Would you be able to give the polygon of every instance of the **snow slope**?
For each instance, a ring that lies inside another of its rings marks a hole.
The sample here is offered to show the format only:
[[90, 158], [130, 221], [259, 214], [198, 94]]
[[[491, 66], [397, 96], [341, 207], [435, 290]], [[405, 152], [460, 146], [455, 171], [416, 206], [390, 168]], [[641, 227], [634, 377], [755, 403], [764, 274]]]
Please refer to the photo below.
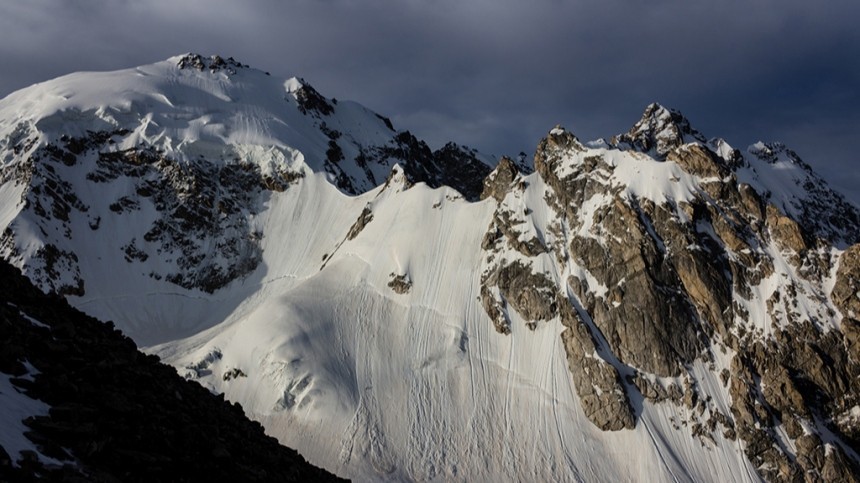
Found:
[[[419, 184], [405, 191], [393, 184], [353, 199], [341, 199], [339, 212], [356, 213], [368, 203], [375, 207], [373, 219], [356, 239], [342, 243], [321, 272], [318, 261], [338, 244], [305, 237], [330, 208], [331, 196], [339, 196], [331, 186], [320, 182], [313, 190], [288, 192], [268, 210], [274, 214], [292, 207], [291, 224], [270, 226], [267, 238], [290, 250], [263, 249], [267, 271], [258, 290], [220, 324], [191, 338], [154, 347], [152, 351], [205, 385], [239, 402], [287, 445], [296, 445], [311, 462], [358, 479], [486, 481], [637, 480], [646, 475], [656, 480], [745, 481], [756, 476], [734, 442], [721, 440], [713, 448], [691, 443], [689, 428], [674, 429], [668, 419], [682, 419], [679, 408], [664, 405], [643, 407], [643, 423], [632, 432], [604, 433], [585, 420], [570, 381], [558, 320], [533, 332], [515, 324], [510, 338], [495, 333], [479, 302], [481, 239], [492, 214], [492, 202], [466, 203], [450, 189], [431, 190]], [[408, 274], [414, 285], [408, 294], [398, 294], [387, 287], [391, 273]], [[248, 376], [224, 381], [223, 374], [236, 367]]]

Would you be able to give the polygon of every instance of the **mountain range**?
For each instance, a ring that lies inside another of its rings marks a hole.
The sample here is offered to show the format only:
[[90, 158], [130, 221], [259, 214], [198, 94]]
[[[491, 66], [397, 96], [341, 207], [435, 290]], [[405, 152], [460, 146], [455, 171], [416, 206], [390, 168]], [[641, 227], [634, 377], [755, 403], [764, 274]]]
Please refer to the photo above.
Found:
[[626, 133], [586, 142], [559, 125], [547, 132], [531, 157], [496, 158], [452, 142], [435, 151], [412, 133], [396, 130], [389, 119], [353, 102], [324, 97], [302, 78], [280, 79], [231, 59], [186, 54], [145, 66], [114, 72], [73, 74], [28, 87], [0, 101], [0, 254], [45, 292], [62, 295], [74, 308], [114, 324], [140, 347], [174, 367], [179, 374], [234, 402], [282, 443], [298, 450], [309, 462], [344, 477], [361, 480], [554, 481], [857, 481], [860, 459], [860, 211], [784, 144], [758, 142], [742, 151], [701, 133], [680, 112], [652, 103]]

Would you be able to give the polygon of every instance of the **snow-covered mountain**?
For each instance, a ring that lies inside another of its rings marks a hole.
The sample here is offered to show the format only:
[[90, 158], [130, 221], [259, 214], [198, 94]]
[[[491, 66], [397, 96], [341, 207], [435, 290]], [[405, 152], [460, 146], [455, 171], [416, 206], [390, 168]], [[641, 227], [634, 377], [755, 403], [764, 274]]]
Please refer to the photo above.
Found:
[[496, 160], [452, 143], [434, 153], [420, 140], [358, 104], [326, 98], [301, 79], [281, 81], [233, 60], [188, 55], [117, 73], [78, 73], [24, 89], [0, 101], [0, 229], [0, 252], [45, 290], [63, 293], [74, 306], [115, 325], [188, 377], [238, 402], [273, 435], [325, 469], [356, 479], [501, 481], [576, 480], [856, 480], [860, 447], [860, 213], [784, 145], [759, 143], [742, 153], [721, 139], [708, 139], [678, 112], [653, 104], [627, 133], [587, 143], [557, 126], [537, 145], [533, 167], [506, 158]]

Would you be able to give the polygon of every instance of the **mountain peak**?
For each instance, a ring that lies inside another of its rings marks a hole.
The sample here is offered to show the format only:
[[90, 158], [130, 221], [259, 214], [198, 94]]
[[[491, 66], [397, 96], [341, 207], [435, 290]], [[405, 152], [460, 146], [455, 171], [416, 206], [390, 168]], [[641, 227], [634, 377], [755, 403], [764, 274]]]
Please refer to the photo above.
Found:
[[751, 160], [750, 169], [742, 173], [742, 180], [757, 188], [765, 197], [816, 237], [830, 241], [840, 250], [860, 242], [860, 211], [841, 194], [828, 186], [827, 182], [814, 172], [811, 166], [801, 159], [799, 155], [781, 142], [764, 142], [760, 141], [746, 148]]
[[652, 154], [657, 158], [664, 159], [671, 150], [681, 145], [693, 142], [706, 142], [706, 138], [698, 131], [692, 127], [689, 121], [677, 110], [665, 107], [656, 102], [648, 105], [645, 109], [640, 119], [628, 132], [615, 137], [613, 144], [620, 145], [627, 145], [631, 149]]
[[238, 69], [249, 68], [249, 66], [237, 61], [232, 57], [225, 59], [218, 55], [214, 55], [206, 57], [196, 53], [188, 53], [178, 58], [177, 65], [180, 69], [195, 69], [199, 71], [208, 70], [213, 73], [223, 71], [231, 75], [236, 73]]
[[778, 141], [770, 142], [764, 142], [760, 140], [749, 146], [746, 150], [754, 156], [771, 164], [781, 160], [800, 166], [807, 171], [812, 170], [794, 151], [790, 149], [783, 143]]

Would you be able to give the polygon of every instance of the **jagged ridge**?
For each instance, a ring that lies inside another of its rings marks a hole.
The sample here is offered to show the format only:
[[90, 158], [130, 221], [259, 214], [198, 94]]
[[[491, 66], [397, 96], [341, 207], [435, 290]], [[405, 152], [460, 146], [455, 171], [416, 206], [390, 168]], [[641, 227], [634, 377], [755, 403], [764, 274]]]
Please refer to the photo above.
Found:
[[[483, 196], [493, 196], [499, 204], [482, 248], [488, 251], [482, 282], [483, 306], [499, 332], [508, 333], [514, 318], [522, 318], [530, 329], [559, 313], [567, 330], [562, 334], [576, 388], [587, 416], [602, 429], [613, 430], [634, 427], [638, 413], [629, 401], [643, 397], [655, 403], [669, 401], [689, 407], [694, 435], [713, 445], [715, 431], [744, 442], [747, 456], [767, 480], [852, 480], [858, 464], [855, 407], [860, 395], [856, 381], [860, 360], [853, 344], [855, 327], [843, 288], [854, 283], [856, 245], [840, 257], [840, 247], [860, 241], [853, 221], [859, 213], [841, 195], [827, 188], [797, 156], [779, 144], [751, 146], [749, 161], [721, 140], [707, 141], [677, 112], [652, 104], [634, 127], [607, 147], [589, 148], [564, 129], [556, 127], [539, 145], [534, 162], [547, 187], [543, 199], [552, 215], [541, 221], [527, 215], [538, 208], [517, 209], [528, 196], [526, 182], [505, 159], [490, 176]], [[698, 360], [719, 374], [731, 400], [730, 413], [721, 410], [694, 367]], [[778, 162], [795, 171], [786, 179], [770, 179], [768, 168]], [[847, 273], [836, 273], [838, 289], [830, 299], [828, 286], [838, 265]], [[522, 237], [530, 232], [545, 250], [531, 250]], [[842, 208], [823, 218], [823, 205]], [[500, 276], [519, 282], [499, 284]], [[529, 267], [542, 266], [548, 277]], [[848, 315], [841, 322], [834, 308]], [[649, 156], [625, 155], [626, 149]]]

